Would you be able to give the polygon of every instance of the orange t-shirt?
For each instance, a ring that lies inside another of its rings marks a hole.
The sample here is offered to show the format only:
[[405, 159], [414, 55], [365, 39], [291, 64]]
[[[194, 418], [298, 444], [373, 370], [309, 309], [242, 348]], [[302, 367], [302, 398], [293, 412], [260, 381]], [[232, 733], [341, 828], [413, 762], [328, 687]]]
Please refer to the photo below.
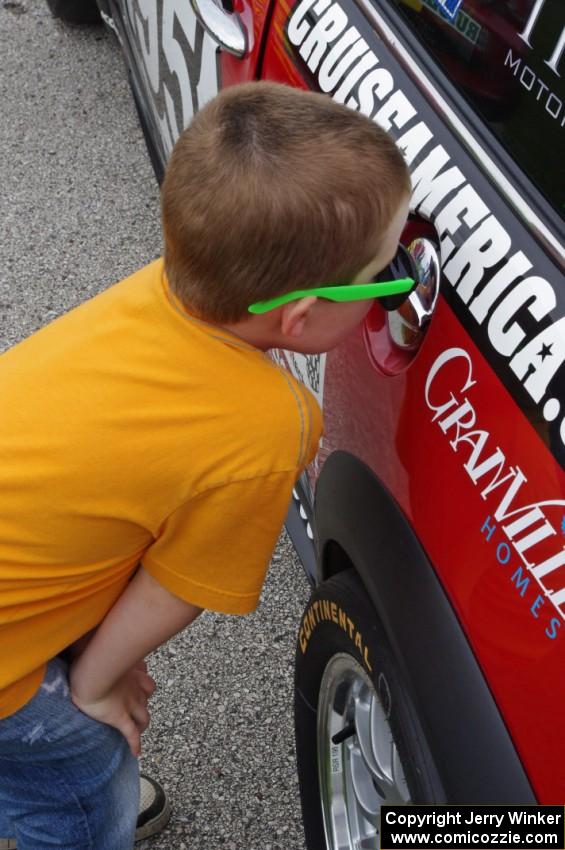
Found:
[[303, 386], [260, 351], [229, 332], [189, 316], [169, 292], [160, 259], [47, 326], [0, 357], [0, 659], [0, 717], [9, 715], [29, 700], [41, 682], [45, 662], [101, 621], [140, 562], [169, 591], [192, 604], [227, 613], [247, 613], [256, 606], [269, 559], [283, 522], [295, 480], [314, 455], [321, 430], [321, 413], [314, 399]]

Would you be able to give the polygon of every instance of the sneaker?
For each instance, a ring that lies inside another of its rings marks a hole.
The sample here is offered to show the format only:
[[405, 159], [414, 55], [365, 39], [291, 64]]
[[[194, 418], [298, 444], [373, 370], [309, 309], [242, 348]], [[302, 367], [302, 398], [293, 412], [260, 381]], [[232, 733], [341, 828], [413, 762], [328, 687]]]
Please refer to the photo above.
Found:
[[[163, 829], [170, 818], [171, 808], [168, 798], [164, 790], [156, 781], [141, 773], [140, 778], [140, 797], [139, 812], [135, 837], [136, 842], [150, 837]], [[0, 839], [0, 850], [16, 850], [17, 846], [15, 839]]]
[[139, 812], [135, 837], [136, 842], [154, 835], [165, 827], [170, 817], [171, 807], [167, 796], [162, 786], [148, 776], [140, 774], [140, 795]]

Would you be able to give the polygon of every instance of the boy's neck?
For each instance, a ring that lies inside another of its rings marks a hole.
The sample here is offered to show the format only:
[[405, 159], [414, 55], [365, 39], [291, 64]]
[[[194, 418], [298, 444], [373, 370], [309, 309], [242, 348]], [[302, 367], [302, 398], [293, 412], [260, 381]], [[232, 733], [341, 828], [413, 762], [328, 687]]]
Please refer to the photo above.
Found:
[[262, 351], [278, 346], [278, 341], [273, 332], [276, 326], [271, 315], [259, 316], [250, 316], [241, 321], [233, 323], [217, 323], [198, 314], [198, 312], [187, 307], [171, 288], [165, 273], [164, 276], [164, 285], [167, 296], [175, 305], [178, 310], [197, 320], [213, 327], [226, 331], [252, 346]]
[[256, 322], [254, 318], [235, 323], [228, 323], [218, 326], [239, 338], [245, 342], [262, 351], [275, 347], [275, 343], [268, 331], [268, 329], [264, 327], [262, 322]]

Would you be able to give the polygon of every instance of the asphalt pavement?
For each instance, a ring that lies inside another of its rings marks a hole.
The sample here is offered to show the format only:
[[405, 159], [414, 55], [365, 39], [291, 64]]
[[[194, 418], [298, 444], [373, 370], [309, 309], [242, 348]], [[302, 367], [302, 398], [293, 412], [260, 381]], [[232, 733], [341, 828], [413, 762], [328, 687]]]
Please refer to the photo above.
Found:
[[[0, 0], [0, 352], [159, 255], [161, 250], [158, 193], [117, 44], [104, 29], [68, 27], [52, 19], [43, 0]], [[308, 587], [288, 538], [283, 534], [275, 553], [258, 611], [244, 619], [205, 613], [195, 625], [153, 655], [149, 665], [159, 687], [152, 701], [152, 723], [143, 740], [142, 769], [164, 782], [175, 810], [169, 826], [161, 835], [138, 845], [141, 850], [303, 850], [292, 724], [292, 688], [294, 644], [298, 621], [308, 595]]]

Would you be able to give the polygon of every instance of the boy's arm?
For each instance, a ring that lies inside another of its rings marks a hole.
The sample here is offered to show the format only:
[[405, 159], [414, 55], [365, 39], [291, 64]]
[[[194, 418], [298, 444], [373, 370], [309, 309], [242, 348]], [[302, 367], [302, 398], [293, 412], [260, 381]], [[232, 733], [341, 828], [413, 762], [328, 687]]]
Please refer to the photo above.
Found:
[[192, 622], [202, 609], [185, 602], [170, 593], [141, 567], [110, 610], [83, 652], [71, 666], [70, 681], [73, 700], [79, 709], [95, 719], [116, 727], [125, 736], [134, 755], [139, 755], [141, 731], [148, 725], [149, 717], [146, 707], [147, 698], [154, 691], [154, 682], [140, 663], [144, 657]]

